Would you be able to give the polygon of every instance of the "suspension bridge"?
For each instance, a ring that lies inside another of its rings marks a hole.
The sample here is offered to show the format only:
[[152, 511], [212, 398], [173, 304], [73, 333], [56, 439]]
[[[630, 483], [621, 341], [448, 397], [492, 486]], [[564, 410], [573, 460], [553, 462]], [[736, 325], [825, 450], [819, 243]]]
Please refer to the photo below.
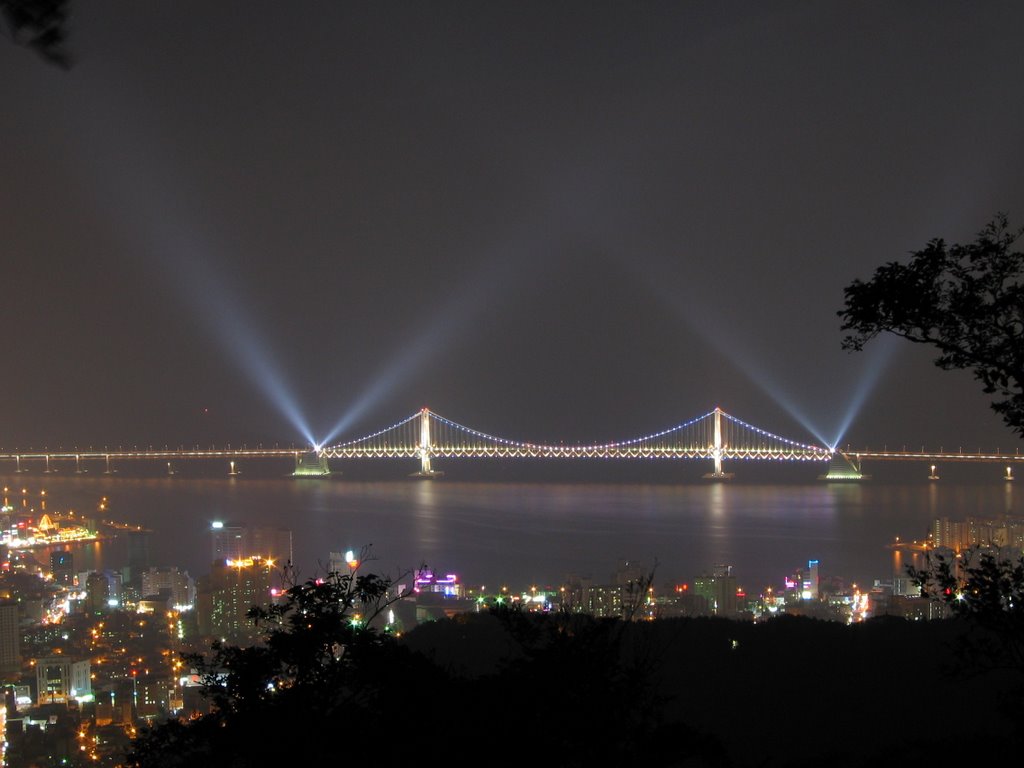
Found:
[[860, 471], [864, 460], [911, 461], [931, 464], [931, 477], [937, 479], [935, 464], [951, 460], [1007, 464], [1007, 479], [1012, 479], [1011, 465], [1024, 460], [1024, 456], [999, 452], [955, 453], [920, 451], [835, 450], [782, 437], [735, 417], [716, 407], [703, 415], [643, 436], [601, 443], [528, 442], [489, 434], [455, 422], [425, 407], [390, 426], [358, 438], [332, 445], [305, 448], [248, 446], [217, 448], [186, 447], [49, 450], [0, 451], [0, 462], [14, 463], [15, 473], [41, 468], [43, 472], [57, 471], [57, 465], [74, 463], [74, 472], [88, 472], [90, 467], [107, 474], [115, 472], [115, 464], [128, 461], [166, 462], [167, 474], [174, 474], [176, 465], [186, 460], [227, 460], [231, 475], [240, 473], [236, 465], [242, 461], [289, 458], [294, 460], [296, 477], [316, 477], [329, 475], [329, 460], [412, 460], [419, 463], [412, 477], [435, 478], [444, 474], [433, 465], [435, 459], [540, 459], [703, 460], [711, 463], [707, 479], [728, 479], [733, 475], [723, 469], [723, 461], [819, 462], [827, 465], [822, 480], [856, 480], [866, 476]]
[[645, 436], [604, 443], [578, 444], [525, 442], [491, 435], [455, 422], [425, 408], [390, 427], [368, 436], [322, 449], [319, 454], [326, 459], [384, 458], [401, 457], [420, 460], [420, 470], [414, 476], [429, 477], [438, 475], [432, 464], [434, 458], [649, 459], [705, 459], [714, 462], [709, 477], [726, 478], [722, 463], [726, 459], [805, 461], [828, 461], [833, 453], [827, 448], [800, 443], [768, 432], [734, 417], [717, 408], [699, 417]]

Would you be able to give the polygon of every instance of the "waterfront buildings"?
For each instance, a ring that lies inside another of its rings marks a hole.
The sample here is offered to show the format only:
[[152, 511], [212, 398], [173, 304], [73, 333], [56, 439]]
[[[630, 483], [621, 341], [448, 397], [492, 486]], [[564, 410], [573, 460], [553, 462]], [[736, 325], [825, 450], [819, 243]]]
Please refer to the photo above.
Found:
[[1011, 547], [1018, 553], [1024, 548], [1024, 518], [1009, 516], [1002, 516], [997, 518], [969, 516], [962, 521], [952, 520], [947, 517], [936, 518], [932, 526], [930, 546], [934, 548], [944, 547], [957, 552], [975, 546]]

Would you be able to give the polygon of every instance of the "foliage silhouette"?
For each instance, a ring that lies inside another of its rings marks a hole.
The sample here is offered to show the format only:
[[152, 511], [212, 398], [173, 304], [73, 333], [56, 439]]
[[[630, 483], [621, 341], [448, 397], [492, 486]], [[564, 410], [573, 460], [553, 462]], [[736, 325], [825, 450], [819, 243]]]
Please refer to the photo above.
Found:
[[1000, 557], [992, 551], [984, 548], [972, 548], [950, 558], [939, 554], [930, 557], [924, 569], [907, 566], [908, 574], [921, 589], [923, 596], [944, 603], [953, 616], [968, 621], [974, 631], [963, 636], [960, 646], [961, 659], [973, 670], [1012, 671], [1024, 677], [1024, 555], [1014, 559]]
[[[343, 573], [291, 587], [279, 605], [250, 611], [263, 631], [263, 643], [247, 648], [217, 645], [209, 658], [192, 657], [188, 660], [201, 672], [214, 712], [188, 722], [171, 721], [154, 727], [136, 740], [128, 765], [144, 767], [216, 764], [231, 767], [369, 760], [391, 764], [520, 766], [526, 759], [551, 766], [674, 764], [693, 755], [712, 765], [726, 765], [725, 750], [717, 740], [662, 717], [663, 701], [655, 692], [649, 653], [637, 638], [650, 622], [626, 622], [565, 614], [541, 615], [500, 608], [490, 616], [467, 615], [435, 624], [448, 639], [482, 620], [499, 623], [509, 641], [509, 654], [491, 673], [471, 677], [443, 668], [375, 627], [372, 620], [393, 598], [390, 579]], [[451, 741], [461, 749], [441, 749]], [[509, 738], [521, 746], [507, 749]]]
[[844, 289], [846, 307], [837, 314], [843, 319], [842, 330], [851, 332], [843, 340], [844, 349], [861, 350], [867, 341], [886, 331], [914, 342], [933, 346], [940, 352], [934, 363], [944, 369], [968, 369], [982, 384], [985, 392], [999, 395], [991, 406], [1017, 433], [1024, 433], [1024, 253], [1014, 248], [1023, 230], [1011, 229], [1006, 215], [998, 214], [978, 235], [974, 243], [948, 245], [941, 238], [930, 241], [925, 248], [914, 253], [908, 265], [892, 261], [878, 268], [868, 282], [856, 280]]
[[216, 643], [211, 656], [187, 655], [185, 660], [200, 672], [205, 694], [214, 705], [214, 712], [187, 723], [171, 722], [154, 727], [135, 742], [129, 765], [160, 766], [215, 764], [226, 766], [252, 766], [284, 761], [306, 764], [316, 760], [336, 759], [342, 745], [349, 754], [359, 754], [361, 746], [335, 741], [344, 725], [345, 733], [360, 734], [360, 728], [401, 716], [399, 706], [408, 706], [408, 695], [402, 676], [409, 673], [422, 680], [431, 678], [429, 666], [371, 625], [393, 598], [390, 579], [353, 573], [330, 573], [326, 578], [307, 581], [287, 589], [278, 605], [251, 608], [249, 615], [262, 630], [263, 642], [246, 648]]
[[46, 61], [66, 69], [70, 67], [72, 61], [65, 48], [69, 0], [0, 0], [0, 15], [3, 19], [8, 34], [15, 43], [24, 45], [34, 50]]

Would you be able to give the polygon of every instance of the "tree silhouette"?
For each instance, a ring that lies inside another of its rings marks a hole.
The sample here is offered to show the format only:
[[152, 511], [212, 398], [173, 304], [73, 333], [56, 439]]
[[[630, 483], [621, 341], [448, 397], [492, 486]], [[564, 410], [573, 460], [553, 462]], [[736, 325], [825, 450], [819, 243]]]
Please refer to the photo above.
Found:
[[[216, 765], [245, 766], [282, 763], [306, 765], [337, 758], [340, 745], [331, 735], [377, 724], [398, 715], [409, 699], [401, 675], [409, 674], [423, 680], [430, 676], [429, 667], [372, 625], [393, 598], [391, 579], [352, 572], [308, 580], [287, 590], [278, 605], [253, 607], [248, 614], [263, 631], [261, 644], [245, 647], [214, 643], [212, 656], [186, 655], [186, 661], [198, 671], [214, 712], [187, 723], [173, 721], [154, 727], [135, 742], [128, 764], [138, 766]], [[362, 747], [345, 741], [346, 754], [362, 754]], [[273, 739], [275, 733], [289, 733], [288, 739]]]
[[953, 616], [968, 621], [977, 630], [962, 639], [961, 656], [973, 668], [1015, 672], [1024, 678], [1024, 555], [1013, 559], [1000, 557], [988, 548], [972, 548], [952, 557], [932, 556], [923, 570], [907, 566], [907, 572], [922, 591], [922, 595], [945, 604]]
[[71, 60], [65, 48], [69, 0], [0, 0], [0, 16], [3, 20], [8, 34], [14, 42], [28, 47], [34, 50], [47, 61], [66, 69], [70, 66]]
[[195, 720], [160, 723], [137, 739], [126, 764], [143, 768], [207, 765], [224, 767], [334, 764], [340, 761], [429, 766], [520, 766], [527, 760], [552, 766], [676, 764], [687, 758], [702, 758], [710, 766], [727, 762], [721, 743], [663, 715], [664, 698], [657, 692], [646, 641], [652, 624], [565, 614], [545, 615], [500, 607], [490, 616], [471, 614], [437, 622], [435, 637], [448, 646], [484, 621], [502, 626], [509, 652], [491, 673], [473, 677], [439, 665], [372, 625], [394, 597], [391, 580], [352, 572], [306, 582], [288, 589], [279, 605], [252, 609], [250, 615], [263, 630], [263, 642], [248, 648], [216, 644], [211, 655], [187, 657], [201, 675], [214, 711]]
[[947, 245], [942, 239], [933, 239], [906, 264], [891, 262], [879, 267], [868, 282], [856, 280], [845, 288], [845, 308], [838, 313], [843, 320], [842, 330], [852, 332], [843, 339], [844, 349], [861, 350], [866, 342], [885, 331], [914, 342], [933, 346], [940, 352], [934, 363], [944, 369], [968, 369], [982, 384], [985, 392], [999, 395], [992, 407], [1017, 433], [1024, 433], [1024, 253], [1013, 249], [1023, 231], [1010, 228], [1006, 215], [1000, 213], [979, 233], [974, 243]]

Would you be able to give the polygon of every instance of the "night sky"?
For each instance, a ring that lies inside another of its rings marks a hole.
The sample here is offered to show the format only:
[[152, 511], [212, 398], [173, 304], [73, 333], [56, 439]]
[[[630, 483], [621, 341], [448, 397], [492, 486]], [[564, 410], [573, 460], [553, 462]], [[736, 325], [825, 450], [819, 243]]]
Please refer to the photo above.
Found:
[[498, 435], [529, 440], [601, 441], [645, 434], [721, 407], [741, 418], [800, 441], [834, 440], [851, 414], [843, 445], [1016, 446], [971, 375], [935, 369], [930, 351], [902, 342], [874, 343], [861, 355], [841, 351], [842, 287], [936, 238], [970, 240], [998, 210], [1024, 225], [1024, 6], [1019, 3], [473, 3], [164, 2], [74, 2], [70, 32], [74, 66], [65, 72], [0, 39], [0, 288], [3, 298], [0, 446], [279, 441], [359, 436], [428, 406], [449, 418]]

